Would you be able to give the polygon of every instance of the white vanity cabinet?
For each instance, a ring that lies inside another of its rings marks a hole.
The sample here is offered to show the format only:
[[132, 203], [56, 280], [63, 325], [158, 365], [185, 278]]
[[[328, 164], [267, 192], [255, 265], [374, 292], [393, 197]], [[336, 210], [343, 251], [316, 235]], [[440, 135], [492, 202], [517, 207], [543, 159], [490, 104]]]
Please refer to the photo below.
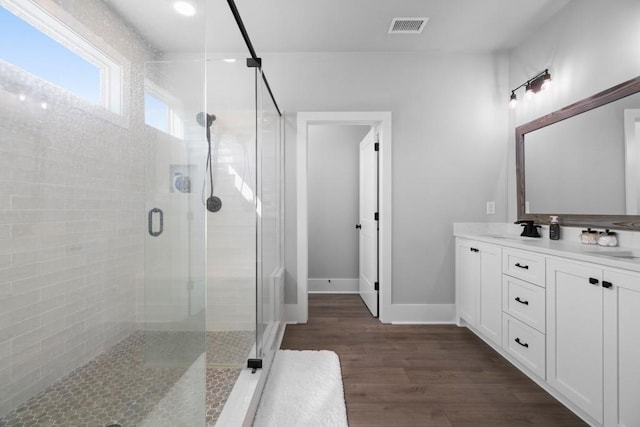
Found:
[[487, 338], [500, 346], [502, 339], [501, 290], [502, 251], [500, 247], [486, 243], [462, 239], [456, 239], [456, 305], [458, 325], [463, 319], [468, 325], [477, 329]]
[[456, 237], [456, 304], [458, 325], [465, 324], [539, 384], [593, 426], [618, 427], [640, 426], [640, 267], [635, 263], [592, 256], [579, 245], [574, 249], [565, 244], [555, 248], [541, 241], [530, 245], [491, 243], [493, 238], [474, 240], [470, 236]]
[[549, 384], [600, 424], [607, 426], [640, 426], [640, 274], [613, 269], [596, 265], [551, 258], [547, 262], [547, 325], [548, 329], [547, 380]]

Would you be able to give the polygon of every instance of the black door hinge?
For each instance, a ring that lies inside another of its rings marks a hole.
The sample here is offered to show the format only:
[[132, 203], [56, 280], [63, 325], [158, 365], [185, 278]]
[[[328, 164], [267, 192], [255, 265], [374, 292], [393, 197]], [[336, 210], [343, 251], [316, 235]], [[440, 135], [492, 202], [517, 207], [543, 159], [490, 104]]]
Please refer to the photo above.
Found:
[[377, 143], [374, 143], [374, 151], [378, 152], [379, 150], [379, 143], [375, 142]]
[[262, 369], [262, 359], [253, 359], [249, 358], [247, 362], [247, 368], [252, 369], [252, 373], [256, 373], [257, 369]]
[[374, 285], [374, 289], [375, 291], [379, 291], [379, 282], [375, 282]]
[[374, 219], [375, 221], [379, 221], [379, 216], [378, 212], [375, 212], [374, 215]]
[[246, 61], [246, 66], [249, 68], [261, 68], [261, 58], [247, 58]]

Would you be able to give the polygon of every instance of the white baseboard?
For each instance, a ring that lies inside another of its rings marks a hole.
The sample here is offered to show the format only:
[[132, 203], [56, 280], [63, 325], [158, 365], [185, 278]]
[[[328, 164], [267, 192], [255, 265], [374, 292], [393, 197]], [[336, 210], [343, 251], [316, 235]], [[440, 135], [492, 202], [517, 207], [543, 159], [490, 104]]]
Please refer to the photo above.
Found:
[[386, 308], [385, 318], [387, 323], [398, 324], [455, 324], [455, 304], [392, 304]]
[[339, 278], [308, 278], [308, 293], [357, 293], [359, 290], [359, 279], [355, 278], [351, 279]]
[[[385, 323], [398, 324], [456, 324], [456, 315], [455, 304], [392, 304], [385, 309]], [[290, 324], [303, 323], [299, 318], [298, 304], [285, 304], [285, 322]]]
[[359, 294], [359, 291], [310, 291], [309, 294]]

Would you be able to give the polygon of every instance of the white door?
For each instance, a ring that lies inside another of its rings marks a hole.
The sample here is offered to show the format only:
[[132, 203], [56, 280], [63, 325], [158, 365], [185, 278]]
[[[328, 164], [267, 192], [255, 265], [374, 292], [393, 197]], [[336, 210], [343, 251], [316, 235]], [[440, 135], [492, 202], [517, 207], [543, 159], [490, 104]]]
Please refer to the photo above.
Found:
[[376, 131], [373, 127], [360, 143], [359, 168], [359, 223], [357, 227], [360, 228], [359, 239], [359, 294], [373, 316], [378, 317], [378, 290], [376, 289], [378, 281], [378, 222], [376, 217], [378, 210], [378, 153], [375, 149]]

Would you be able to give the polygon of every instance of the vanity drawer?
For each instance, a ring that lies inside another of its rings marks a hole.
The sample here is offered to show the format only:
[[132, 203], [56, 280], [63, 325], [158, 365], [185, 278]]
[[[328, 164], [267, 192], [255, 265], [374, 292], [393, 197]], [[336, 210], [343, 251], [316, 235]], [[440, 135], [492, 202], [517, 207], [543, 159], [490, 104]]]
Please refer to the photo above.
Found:
[[545, 286], [545, 257], [540, 255], [529, 252], [520, 251], [512, 249], [505, 249], [503, 252], [503, 273], [541, 286]]
[[545, 306], [546, 302], [545, 293], [545, 288], [512, 277], [507, 275], [503, 275], [502, 309], [506, 313], [543, 333], [545, 332]]
[[503, 348], [512, 356], [537, 375], [544, 380], [546, 371], [545, 364], [545, 335], [510, 316], [503, 313]]

